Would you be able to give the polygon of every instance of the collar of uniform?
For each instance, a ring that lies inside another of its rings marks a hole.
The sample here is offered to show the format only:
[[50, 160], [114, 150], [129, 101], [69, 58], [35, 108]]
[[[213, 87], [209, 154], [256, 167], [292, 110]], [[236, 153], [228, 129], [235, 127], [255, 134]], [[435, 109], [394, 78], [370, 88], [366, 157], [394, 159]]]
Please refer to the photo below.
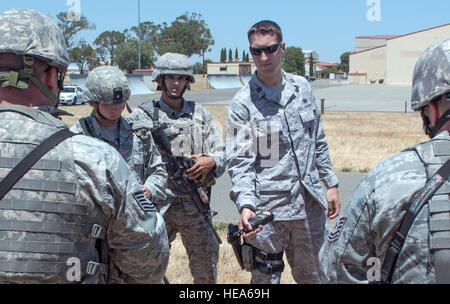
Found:
[[181, 117], [186, 114], [192, 117], [194, 113], [194, 103], [189, 101], [187, 101], [183, 98], [182, 100], [183, 104], [183, 106], [179, 112], [178, 110], [178, 112], [167, 105], [162, 98], [158, 101], [158, 105], [162, 111], [163, 111], [167, 114], [170, 119], [177, 119]]
[[283, 88], [281, 97], [279, 101], [274, 98], [272, 91], [265, 85], [261, 82], [257, 76], [257, 70], [254, 74], [250, 82], [251, 91], [260, 99], [265, 98], [274, 102], [284, 107], [288, 102], [291, 99], [292, 95], [299, 92], [299, 88], [295, 85], [294, 80], [287, 77], [285, 72], [281, 69], [282, 77], [282, 84]]

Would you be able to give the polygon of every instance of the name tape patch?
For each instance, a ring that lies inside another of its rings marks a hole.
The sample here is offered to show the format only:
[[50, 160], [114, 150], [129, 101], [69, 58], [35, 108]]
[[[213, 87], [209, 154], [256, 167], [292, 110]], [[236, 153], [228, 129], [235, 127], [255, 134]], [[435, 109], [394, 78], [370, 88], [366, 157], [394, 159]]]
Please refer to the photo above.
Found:
[[138, 203], [140, 207], [145, 211], [143, 212], [152, 212], [156, 211], [156, 208], [154, 204], [149, 200], [147, 198], [143, 191], [141, 191], [133, 193], [133, 196]]
[[337, 240], [339, 237], [344, 227], [347, 217], [341, 217], [337, 223], [335, 225], [332, 232], [328, 235], [328, 240], [329, 242], [333, 242]]

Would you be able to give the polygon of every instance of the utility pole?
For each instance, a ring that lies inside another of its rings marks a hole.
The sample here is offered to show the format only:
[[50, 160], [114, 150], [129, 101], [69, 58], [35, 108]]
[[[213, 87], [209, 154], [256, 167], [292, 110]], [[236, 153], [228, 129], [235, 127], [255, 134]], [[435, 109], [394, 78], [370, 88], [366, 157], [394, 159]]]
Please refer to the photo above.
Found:
[[141, 39], [140, 18], [140, 0], [138, 0], [138, 69], [141, 69]]

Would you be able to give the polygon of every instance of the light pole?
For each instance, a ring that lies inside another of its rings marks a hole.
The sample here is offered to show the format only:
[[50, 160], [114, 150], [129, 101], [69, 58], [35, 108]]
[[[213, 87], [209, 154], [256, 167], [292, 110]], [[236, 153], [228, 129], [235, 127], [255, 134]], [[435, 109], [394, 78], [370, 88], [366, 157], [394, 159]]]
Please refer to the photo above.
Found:
[[138, 69], [141, 69], [141, 37], [140, 20], [140, 0], [138, 0]]

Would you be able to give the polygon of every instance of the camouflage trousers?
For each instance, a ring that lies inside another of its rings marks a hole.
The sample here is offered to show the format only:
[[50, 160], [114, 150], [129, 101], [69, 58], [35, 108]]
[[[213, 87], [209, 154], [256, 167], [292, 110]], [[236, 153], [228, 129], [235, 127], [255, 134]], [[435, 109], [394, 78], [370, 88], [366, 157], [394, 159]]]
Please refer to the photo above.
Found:
[[[293, 278], [298, 284], [321, 283], [319, 273], [318, 254], [326, 235], [326, 215], [324, 209], [316, 202], [312, 199], [306, 199], [305, 208], [306, 217], [303, 219], [288, 221], [275, 221], [265, 225], [262, 231], [255, 236], [246, 240], [247, 243], [270, 254], [278, 253], [282, 251], [286, 254], [286, 258], [291, 268]], [[277, 272], [270, 274], [266, 274], [256, 269], [252, 271], [251, 284], [280, 284], [281, 272]], [[281, 261], [271, 261], [272, 265], [281, 264]], [[256, 261], [263, 262], [262, 260], [256, 257]]]
[[219, 250], [219, 245], [211, 230], [208, 226], [203, 216], [197, 210], [193, 202], [187, 198], [175, 198], [171, 200], [171, 204], [164, 216], [170, 244], [175, 240], [178, 231], [181, 237], [182, 242], [186, 250], [189, 260], [189, 266], [193, 279], [194, 284], [215, 284], [217, 281], [217, 266]]

